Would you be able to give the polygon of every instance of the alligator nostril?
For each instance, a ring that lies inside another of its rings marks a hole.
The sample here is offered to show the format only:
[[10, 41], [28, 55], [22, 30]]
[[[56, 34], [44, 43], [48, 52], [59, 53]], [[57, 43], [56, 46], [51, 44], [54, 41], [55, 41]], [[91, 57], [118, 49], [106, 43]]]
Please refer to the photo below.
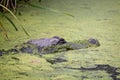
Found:
[[96, 44], [97, 42], [97, 40], [93, 39], [89, 39], [88, 41], [92, 44]]

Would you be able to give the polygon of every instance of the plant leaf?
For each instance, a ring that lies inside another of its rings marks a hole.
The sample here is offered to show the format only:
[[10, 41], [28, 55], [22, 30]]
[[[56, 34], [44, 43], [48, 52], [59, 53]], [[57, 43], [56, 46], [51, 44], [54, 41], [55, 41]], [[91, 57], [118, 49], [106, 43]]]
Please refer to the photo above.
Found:
[[5, 5], [0, 4], [0, 6], [7, 10], [16, 20], [17, 18], [11, 10], [4, 6]]
[[4, 15], [3, 15], [12, 25], [17, 32], [18, 30], [18, 29], [12, 20], [8, 17]]
[[8, 35], [1, 22], [0, 23], [0, 28], [3, 32], [3, 36], [4, 34], [8, 41], [9, 39]]
[[[8, 8], [1, 4], [0, 5], [0, 6], [7, 10], [16, 20], [19, 24], [21, 23], [20, 22], [16, 16], [15, 16], [13, 12], [8, 9]], [[6, 16], [6, 19], [10, 21], [10, 22], [14, 27], [14, 28], [18, 29], [17, 28], [13, 22], [12, 23], [11, 19]], [[20, 25], [21, 27], [26, 34], [27, 35], [29, 35], [25, 29], [24, 29], [22, 25]], [[5, 15], [4, 16], [5, 18]]]
[[29, 36], [29, 34], [26, 30], [26, 28], [25, 30], [23, 26], [21, 26], [21, 27], [26, 34], [27, 35]]
[[72, 17], [74, 17], [72, 14], [64, 12], [61, 12], [57, 10], [45, 7], [41, 6], [39, 6], [32, 4], [29, 3], [27, 4], [33, 7], [43, 9], [48, 10], [52, 12], [59, 13]]

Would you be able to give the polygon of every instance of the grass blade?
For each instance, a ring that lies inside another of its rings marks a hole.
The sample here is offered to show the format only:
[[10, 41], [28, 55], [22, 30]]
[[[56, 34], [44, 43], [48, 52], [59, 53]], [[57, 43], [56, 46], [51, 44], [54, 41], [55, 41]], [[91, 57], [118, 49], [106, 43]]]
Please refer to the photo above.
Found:
[[12, 11], [9, 10], [11, 9], [9, 9], [3, 5], [1, 3], [0, 6], [7, 10], [16, 20], [17, 18]]
[[4, 15], [3, 15], [12, 25], [17, 32], [18, 30], [16, 26], [10, 18]]
[[59, 13], [72, 17], [75, 17], [73, 15], [65, 12], [61, 12], [57, 10], [45, 7], [41, 6], [39, 6], [32, 4], [29, 3], [27, 4], [33, 7], [41, 9], [48, 10], [52, 12]]
[[0, 28], [3, 32], [3, 36], [4, 34], [8, 41], [9, 39], [8, 35], [1, 22], [0, 23]]
[[[15, 16], [13, 12], [8, 9], [8, 8], [1, 4], [0, 5], [0, 6], [7, 10], [16, 20], [20, 25], [20, 22], [16, 16]], [[16, 31], [18, 30], [14, 23], [11, 21], [11, 19], [4, 15], [5, 18], [12, 24]], [[25, 29], [24, 29], [22, 25], [21, 27], [26, 34], [27, 35], [29, 35]]]
[[26, 34], [27, 35], [29, 36], [29, 33], [25, 30], [27, 29], [23, 29], [25, 28], [21, 26], [21, 27]]

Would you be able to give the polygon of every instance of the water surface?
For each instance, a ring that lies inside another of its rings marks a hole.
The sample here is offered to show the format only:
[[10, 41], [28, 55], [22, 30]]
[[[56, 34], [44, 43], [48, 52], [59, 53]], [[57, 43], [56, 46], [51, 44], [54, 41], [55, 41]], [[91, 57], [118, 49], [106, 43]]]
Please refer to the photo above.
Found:
[[[67, 40], [69, 41], [80, 40], [91, 38], [96, 38], [100, 41], [101, 45], [101, 46], [97, 48], [93, 48], [78, 50], [65, 52], [52, 55], [45, 55], [44, 57], [48, 58], [52, 56], [61, 56], [68, 60], [68, 62], [58, 63], [50, 66], [49, 67], [48, 71], [46, 67], [44, 72], [44, 68], [42, 73], [42, 71], [33, 70], [34, 74], [30, 71], [29, 76], [18, 78], [21, 80], [39, 80], [37, 79], [44, 80], [95, 80], [113, 80], [110, 76], [110, 74], [109, 74], [104, 71], [91, 71], [83, 72], [78, 70], [74, 70], [63, 68], [66, 67], [70, 67], [74, 68], [87, 67], [93, 66], [97, 64], [107, 64], [111, 66], [118, 67], [120, 67], [120, 37], [120, 7], [120, 1], [118, 0], [58, 0], [42, 0], [42, 2], [36, 4], [40, 5], [57, 10], [58, 11], [57, 13], [47, 10], [34, 8], [26, 5], [25, 4], [24, 9], [20, 8], [17, 10], [21, 10], [22, 15], [18, 15], [16, 16], [20, 19], [21, 23], [29, 33], [30, 35], [31, 36], [26, 36], [21, 30], [17, 32], [15, 32], [13, 28], [12, 30], [9, 26], [11, 26], [8, 22], [4, 22], [9, 35], [10, 41], [5, 41], [3, 37], [0, 37], [0, 49], [8, 49], [16, 45], [16, 44], [20, 44], [30, 39], [36, 39], [46, 37], [51, 37], [56, 35], [59, 36], [63, 37]], [[75, 17], [73, 17], [63, 14], [61, 14], [65, 12], [73, 15]], [[26, 65], [23, 67], [27, 66], [28, 68], [30, 67]], [[3, 75], [4, 78], [6, 75]], [[11, 80], [13, 80], [12, 78], [10, 77]], [[38, 74], [42, 74], [41, 76]], [[3, 77], [2, 79], [5, 80]], [[64, 56], [61, 55], [64, 54]]]

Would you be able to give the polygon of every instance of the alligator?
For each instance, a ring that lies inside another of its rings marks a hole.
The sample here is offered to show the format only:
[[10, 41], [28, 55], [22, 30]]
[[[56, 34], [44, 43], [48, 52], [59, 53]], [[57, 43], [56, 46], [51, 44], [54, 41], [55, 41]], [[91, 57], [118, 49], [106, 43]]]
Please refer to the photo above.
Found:
[[2, 56], [3, 54], [10, 53], [24, 53], [37, 54], [41, 55], [44, 54], [53, 53], [66, 51], [70, 50], [83, 49], [91, 47], [96, 47], [100, 46], [100, 44], [98, 40], [93, 38], [90, 38], [85, 40], [81, 40], [70, 42], [68, 42], [63, 38], [56, 36], [54, 36], [50, 38], [43, 38], [30, 40], [20, 45], [17, 45], [11, 49], [10, 49], [6, 51], [4, 49], [0, 50], [0, 55]]

